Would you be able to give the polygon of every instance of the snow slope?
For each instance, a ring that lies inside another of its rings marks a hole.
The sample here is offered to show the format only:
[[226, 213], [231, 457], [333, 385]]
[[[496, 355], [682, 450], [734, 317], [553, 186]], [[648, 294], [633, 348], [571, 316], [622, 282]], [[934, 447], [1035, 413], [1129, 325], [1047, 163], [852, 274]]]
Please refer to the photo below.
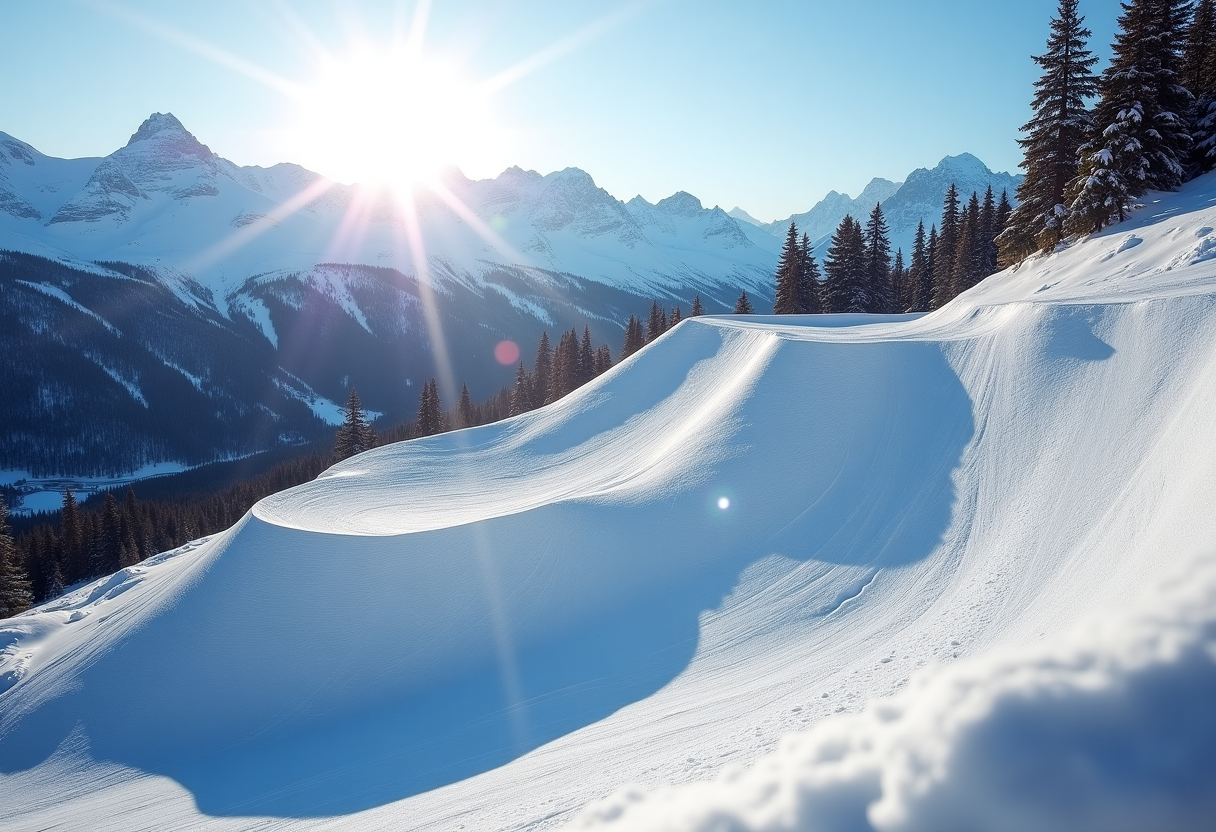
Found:
[[[1216, 402], [1216, 184], [1211, 175], [1154, 201], [1131, 221], [1064, 251], [999, 274], [927, 317], [693, 318], [567, 399], [504, 423], [377, 449], [337, 465], [316, 481], [262, 501], [237, 527], [107, 578], [0, 626], [0, 827], [19, 829], [543, 829], [568, 825], [633, 829], [1033, 829], [1062, 800], [1076, 829], [1121, 828], [1146, 816], [1174, 829], [1200, 828], [1215, 790], [1216, 611], [1209, 551], [1216, 536], [1216, 445], [1210, 429]], [[1029, 780], [1016, 796], [999, 790], [1001, 778], [1062, 757], [1081, 761]], [[1162, 576], [1182, 573], [1195, 583], [1146, 595]], [[993, 789], [990, 801], [959, 801], [973, 785]], [[1085, 622], [1114, 610], [1115, 622], [1094, 633]], [[1084, 768], [1095, 757], [1116, 762], [1110, 771]], [[724, 773], [725, 781], [661, 791]]]

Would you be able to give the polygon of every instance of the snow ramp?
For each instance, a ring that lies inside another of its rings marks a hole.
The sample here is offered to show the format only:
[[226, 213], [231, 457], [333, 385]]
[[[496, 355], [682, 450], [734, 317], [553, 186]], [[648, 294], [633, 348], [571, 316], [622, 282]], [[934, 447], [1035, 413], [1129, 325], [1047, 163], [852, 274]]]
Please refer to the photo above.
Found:
[[1165, 566], [1213, 539], [1216, 445], [1206, 437], [1216, 405], [1216, 266], [1206, 256], [1216, 220], [1202, 179], [1104, 235], [994, 277], [931, 316], [715, 317], [691, 319], [562, 402], [501, 423], [380, 448], [334, 466], [316, 481], [263, 500], [232, 530], [121, 572], [0, 626], [0, 795], [0, 821], [94, 829], [117, 805], [158, 829], [273, 826], [380, 828], [546, 828], [626, 784], [658, 785], [711, 776], [728, 764], [753, 762], [782, 735], [902, 689], [917, 668], [1053, 637], [1091, 610], [1128, 601]]

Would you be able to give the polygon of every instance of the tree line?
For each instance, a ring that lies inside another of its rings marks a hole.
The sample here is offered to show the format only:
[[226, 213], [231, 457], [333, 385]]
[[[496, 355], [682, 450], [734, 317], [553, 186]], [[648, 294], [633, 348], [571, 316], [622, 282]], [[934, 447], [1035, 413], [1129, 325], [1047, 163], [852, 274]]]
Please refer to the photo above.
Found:
[[[952, 183], [945, 195], [940, 227], [932, 225], [927, 235], [922, 221], [918, 226], [909, 260], [899, 248], [892, 257], [889, 229], [880, 203], [875, 205], [865, 225], [847, 214], [832, 235], [821, 270], [805, 233], [799, 236], [796, 224], [791, 222], [778, 263], [774, 299], [774, 314], [877, 313], [923, 312], [938, 308], [998, 269], [997, 238], [1012, 210], [1007, 193], [1003, 192], [998, 202], [990, 186], [982, 198], [974, 191], [964, 206], [956, 186]], [[735, 312], [751, 306], [744, 292]]]
[[1017, 192], [1019, 203], [998, 239], [1002, 264], [1009, 265], [1038, 252], [1050, 252], [1070, 236], [1094, 233], [1124, 218], [1148, 190], [1176, 191], [1183, 182], [1216, 168], [1216, 0], [1127, 0], [1123, 2], [1109, 66], [1098, 77], [1092, 72], [1097, 60], [1087, 46], [1091, 34], [1078, 10], [1078, 0], [1060, 0], [1043, 55], [1033, 57], [1043, 73], [1035, 83], [1032, 118], [1022, 127], [1025, 177]]

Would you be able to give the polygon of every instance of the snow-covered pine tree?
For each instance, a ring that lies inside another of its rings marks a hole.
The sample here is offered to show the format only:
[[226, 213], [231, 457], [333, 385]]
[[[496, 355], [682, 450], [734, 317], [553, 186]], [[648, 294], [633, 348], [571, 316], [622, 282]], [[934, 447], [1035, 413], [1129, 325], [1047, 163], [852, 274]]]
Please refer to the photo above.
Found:
[[13, 539], [8, 521], [8, 508], [0, 495], [0, 619], [17, 615], [30, 607], [32, 600], [29, 581], [19, 560], [18, 551]]
[[865, 226], [864, 241], [864, 260], [869, 298], [869, 303], [865, 311], [873, 313], [888, 313], [894, 311], [896, 303], [892, 296], [889, 230], [880, 203], [875, 205]]
[[1194, 140], [1191, 134], [1191, 118], [1196, 100], [1182, 78], [1183, 60], [1187, 34], [1192, 17], [1192, 0], [1157, 0], [1160, 15], [1156, 78], [1157, 112], [1153, 121], [1161, 145], [1150, 159], [1148, 186], [1152, 190], [1175, 190], [1188, 179], [1189, 162], [1192, 156]]
[[1085, 101], [1097, 93], [1097, 82], [1091, 69], [1098, 60], [1087, 47], [1092, 32], [1084, 26], [1084, 19], [1078, 12], [1078, 0], [1059, 0], [1057, 15], [1052, 18], [1046, 53], [1032, 58], [1044, 71], [1034, 85], [1033, 116], [1022, 128], [1023, 136], [1018, 142], [1023, 147], [1025, 176], [1017, 191], [1019, 204], [997, 239], [1003, 262], [1017, 262], [1037, 251], [1051, 250], [1064, 237], [1064, 192], [1070, 181], [1077, 175], [1081, 149], [1093, 124]]
[[374, 434], [367, 422], [357, 391], [352, 387], [349, 391], [344, 413], [343, 423], [339, 428], [335, 437], [334, 458], [339, 461], [350, 457], [367, 450], [374, 445]]
[[1094, 110], [1090, 134], [1081, 149], [1081, 169], [1066, 190], [1065, 234], [1098, 232], [1114, 219], [1124, 220], [1132, 202], [1150, 188], [1175, 190], [1183, 179], [1191, 142], [1185, 115], [1190, 106], [1190, 94], [1179, 82], [1177, 73], [1179, 32], [1172, 27], [1181, 26], [1182, 0], [1129, 0], [1123, 2], [1110, 65], [1102, 74], [1099, 84], [1100, 99]]
[[819, 267], [814, 258], [808, 234], [803, 233], [799, 249], [800, 256], [802, 261], [801, 276], [799, 285], [800, 305], [805, 314], [819, 314], [824, 311], [821, 293], [821, 280]]
[[669, 318], [668, 327], [673, 329], [682, 319], [682, 314], [680, 306], [678, 304], [673, 307], [671, 314]]
[[872, 302], [868, 284], [868, 275], [864, 235], [860, 223], [847, 214], [833, 234], [824, 263], [824, 271], [826, 275], [825, 296], [825, 311], [858, 313], [868, 311]]
[[922, 220], [916, 229], [906, 281], [908, 289], [907, 311], [918, 312], [927, 311], [931, 296], [931, 277], [927, 255], [926, 235]]
[[795, 223], [791, 222], [780, 255], [775, 277], [774, 314], [801, 314], [806, 311], [802, 307], [802, 299], [799, 289], [803, 278], [802, 273], [803, 264], [799, 239]]
[[1196, 99], [1192, 112], [1191, 132], [1194, 143], [1191, 173], [1197, 176], [1216, 167], [1216, 0], [1201, 0], [1196, 6], [1187, 37], [1183, 63], [1183, 81]]
[[695, 297], [691, 307], [690, 317], [696, 317], [704, 314], [703, 308], [699, 294], [695, 296]]
[[941, 307], [956, 295], [954, 268], [961, 224], [960, 202], [956, 185], [952, 182], [944, 198], [942, 219], [933, 253], [934, 269], [931, 308], [936, 309]]
[[741, 315], [747, 315], [754, 314], [754, 309], [744, 289], [741, 294], [736, 303], [734, 310], [734, 314]]

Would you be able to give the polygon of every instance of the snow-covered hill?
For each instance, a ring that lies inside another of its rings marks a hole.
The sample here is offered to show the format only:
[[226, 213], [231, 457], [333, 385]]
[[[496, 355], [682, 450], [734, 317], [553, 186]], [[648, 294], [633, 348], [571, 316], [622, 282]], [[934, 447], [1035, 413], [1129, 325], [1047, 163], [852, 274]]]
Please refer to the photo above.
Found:
[[[1216, 443], [1210, 432], [1216, 397], [1216, 176], [1154, 200], [1131, 221], [1057, 254], [1005, 271], [925, 317], [693, 318], [559, 403], [502, 423], [378, 449], [337, 465], [316, 481], [264, 500], [234, 529], [118, 573], [0, 626], [0, 825], [20, 829], [544, 829], [568, 825], [674, 830], [1203, 829], [1216, 776], [1216, 581], [1208, 552], [1216, 535]], [[1115, 616], [1098, 631], [1078, 629], [1091, 614]], [[1177, 573], [1192, 584], [1149, 590]], [[711, 785], [663, 788], [723, 776]], [[693, 210], [683, 197], [666, 214]]]

